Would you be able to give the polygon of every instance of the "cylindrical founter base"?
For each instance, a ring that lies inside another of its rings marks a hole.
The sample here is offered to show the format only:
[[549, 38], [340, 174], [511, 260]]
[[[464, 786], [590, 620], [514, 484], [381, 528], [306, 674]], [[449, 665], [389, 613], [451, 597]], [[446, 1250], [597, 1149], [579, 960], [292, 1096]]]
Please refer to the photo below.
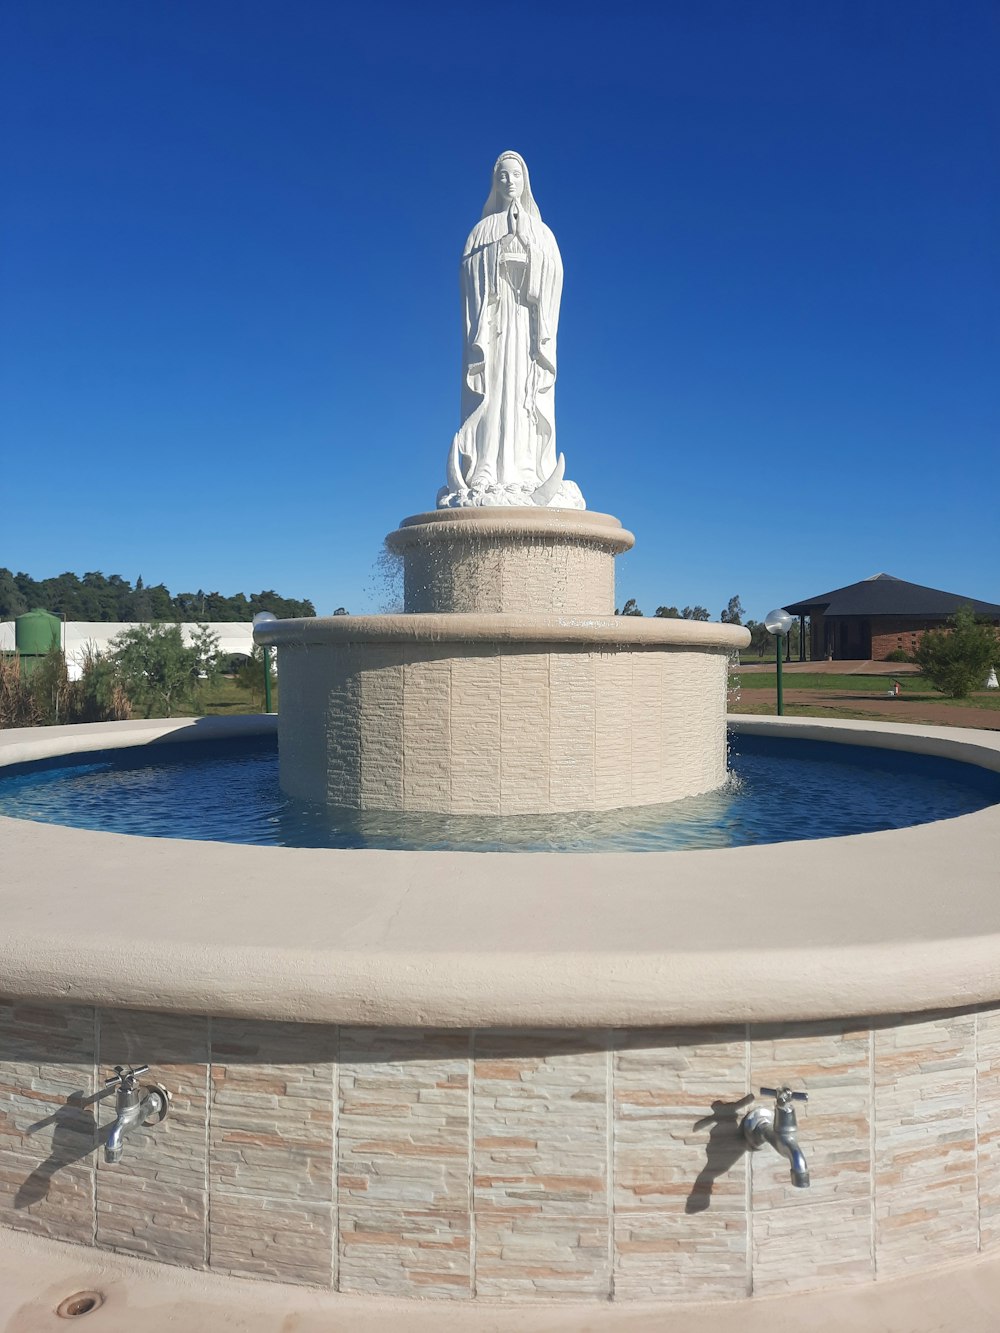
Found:
[[431, 511], [408, 518], [385, 540], [389, 550], [402, 556], [404, 571], [404, 608], [407, 613], [613, 615], [615, 607], [614, 557], [632, 547], [635, 539], [614, 516], [593, 512], [517, 508], [469, 509]]
[[350, 808], [496, 815], [613, 809], [662, 803], [715, 789], [726, 779], [726, 676], [731, 652], [747, 635], [740, 627], [665, 620], [451, 615], [404, 615], [277, 622], [260, 636], [278, 644], [281, 697], [279, 736], [282, 787], [290, 795]]

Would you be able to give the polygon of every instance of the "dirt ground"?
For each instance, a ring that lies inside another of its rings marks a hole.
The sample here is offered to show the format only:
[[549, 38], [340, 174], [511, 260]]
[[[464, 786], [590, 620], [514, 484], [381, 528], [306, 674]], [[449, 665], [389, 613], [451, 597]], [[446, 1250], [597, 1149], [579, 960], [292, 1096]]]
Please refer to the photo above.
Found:
[[[894, 722], [1000, 730], [1000, 712], [995, 708], [953, 705], [943, 701], [908, 701], [845, 691], [797, 690], [786, 685], [783, 692], [786, 714], [793, 715], [805, 709], [809, 715], [823, 716], [867, 718]], [[774, 714], [775, 701], [772, 695], [765, 700], [759, 698], [760, 691], [754, 690], [736, 699], [734, 691], [730, 697], [729, 710], [734, 713]]]
[[[911, 700], [887, 697], [891, 679], [916, 674], [919, 670], [914, 664], [874, 661], [792, 662], [783, 666], [785, 714], [857, 718], [906, 723], [1000, 730], [1000, 712], [995, 703], [998, 691], [983, 691], [973, 695], [968, 704], [957, 705], [944, 699]], [[855, 691], [849, 690], [796, 689], [794, 681], [797, 673], [886, 677], [886, 693], [881, 693], [869, 683]], [[728, 711], [735, 713], [774, 715], [775, 697], [771, 690], [730, 691]], [[774, 664], [756, 664], [751, 660], [740, 663], [739, 674], [774, 673]], [[984, 706], [976, 707], [977, 698], [984, 700]]]

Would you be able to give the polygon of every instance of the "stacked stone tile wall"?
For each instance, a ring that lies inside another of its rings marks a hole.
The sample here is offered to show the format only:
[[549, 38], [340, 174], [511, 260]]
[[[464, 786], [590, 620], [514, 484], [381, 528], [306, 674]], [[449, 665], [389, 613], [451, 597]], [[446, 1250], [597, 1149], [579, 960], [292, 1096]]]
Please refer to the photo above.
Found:
[[612, 615], [615, 601], [614, 557], [632, 546], [635, 538], [613, 517], [601, 513], [484, 508], [440, 511], [412, 517], [387, 537], [387, 549], [402, 556], [405, 609], [408, 613], [429, 613]]
[[[100, 1010], [0, 1001], [0, 1222], [7, 1227], [200, 1269], [363, 1292], [446, 1300], [727, 1300], [889, 1278], [1000, 1247], [1000, 1009], [825, 1023], [583, 1031], [493, 1031], [348, 1028]], [[785, 1162], [770, 1149], [744, 1152], [735, 1104], [751, 1089], [783, 1082], [809, 1091], [798, 1119], [813, 1186], [795, 1190]], [[144, 1061], [174, 1096], [167, 1119], [127, 1140], [122, 1164], [107, 1166], [97, 1145], [113, 1116], [113, 1100], [97, 1097], [110, 1065]]]
[[480, 644], [336, 644], [279, 651], [283, 695], [309, 704], [283, 710], [279, 720], [282, 787], [291, 795], [355, 809], [428, 811], [498, 815], [611, 809], [662, 803], [718, 788], [726, 780], [725, 697], [729, 650], [591, 648], [581, 644], [496, 644], [485, 640]]
[[600, 547], [583, 544], [559, 544], [507, 539], [489, 544], [480, 541], [446, 549], [441, 543], [407, 552], [404, 575], [404, 602], [407, 612], [433, 612], [495, 614], [514, 613], [613, 614], [615, 591], [613, 553]]

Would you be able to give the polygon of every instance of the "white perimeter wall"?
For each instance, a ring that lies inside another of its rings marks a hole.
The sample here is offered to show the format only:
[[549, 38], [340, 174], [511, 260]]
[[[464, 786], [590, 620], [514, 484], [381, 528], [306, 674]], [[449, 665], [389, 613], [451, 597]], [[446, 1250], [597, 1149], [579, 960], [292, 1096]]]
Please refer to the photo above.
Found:
[[[133, 627], [134, 622], [65, 622], [63, 630], [63, 647], [71, 676], [77, 674], [88, 647], [103, 653], [116, 635]], [[226, 655], [242, 654], [249, 656], [253, 647], [252, 622], [188, 622], [181, 624], [184, 641], [190, 646], [194, 636], [205, 624], [219, 638], [219, 650]], [[0, 622], [0, 652], [15, 652], [15, 625], [13, 620]]]

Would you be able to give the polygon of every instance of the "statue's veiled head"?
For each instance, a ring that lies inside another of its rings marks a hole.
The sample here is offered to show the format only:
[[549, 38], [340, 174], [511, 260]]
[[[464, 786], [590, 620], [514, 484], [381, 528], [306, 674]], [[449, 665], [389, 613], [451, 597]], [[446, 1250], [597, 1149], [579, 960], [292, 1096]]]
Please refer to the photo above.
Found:
[[528, 215], [539, 218], [540, 212], [531, 192], [529, 173], [525, 162], [519, 153], [508, 150], [501, 154], [494, 165], [491, 191], [483, 210], [483, 216], [506, 211], [516, 202]]

